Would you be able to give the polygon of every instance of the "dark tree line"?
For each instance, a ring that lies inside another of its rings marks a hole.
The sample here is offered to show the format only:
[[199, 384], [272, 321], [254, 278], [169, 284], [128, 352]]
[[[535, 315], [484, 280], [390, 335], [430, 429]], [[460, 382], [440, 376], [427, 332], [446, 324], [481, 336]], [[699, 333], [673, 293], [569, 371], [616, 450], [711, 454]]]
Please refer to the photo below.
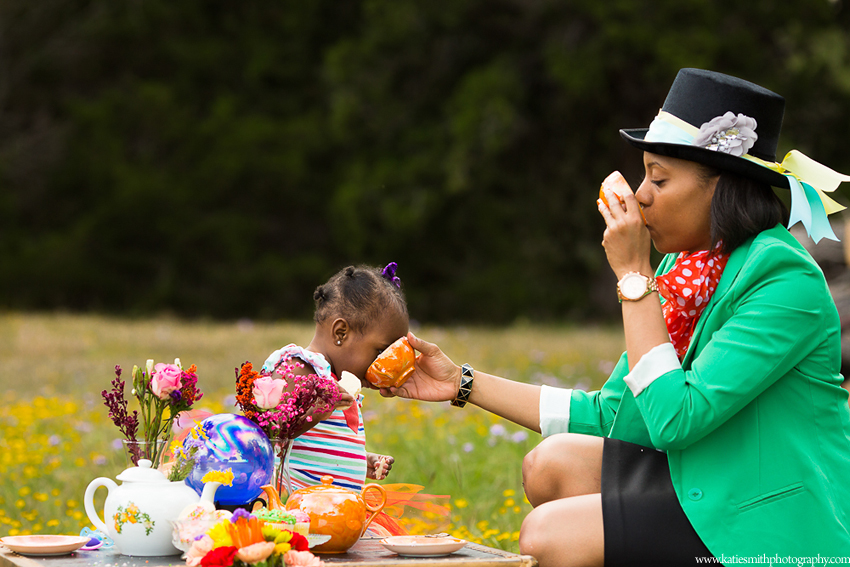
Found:
[[600, 240], [602, 227], [594, 202], [600, 179], [619, 168], [635, 186], [640, 176], [640, 155], [619, 140], [618, 128], [646, 126], [657, 111], [678, 68], [688, 66], [710, 68], [747, 78], [785, 95], [788, 103], [781, 151], [796, 147], [838, 170], [850, 171], [844, 139], [850, 120], [850, 9], [840, 0], [757, 0], [740, 3], [668, 0], [298, 0], [229, 2], [188, 0], [4, 0], [0, 5], [0, 308], [89, 310], [133, 314], [167, 311], [193, 316], [302, 318], [312, 313], [311, 290], [339, 268], [350, 263], [398, 261], [414, 318], [435, 321], [559, 320], [609, 315], [616, 303]]

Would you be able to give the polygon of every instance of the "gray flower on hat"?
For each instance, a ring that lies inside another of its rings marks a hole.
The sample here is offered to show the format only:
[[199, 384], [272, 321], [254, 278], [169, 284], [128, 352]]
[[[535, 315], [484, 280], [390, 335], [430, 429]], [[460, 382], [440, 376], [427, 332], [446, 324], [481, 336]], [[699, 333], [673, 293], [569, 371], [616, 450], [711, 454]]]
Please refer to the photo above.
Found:
[[739, 157], [747, 153], [755, 143], [758, 137], [756, 133], [757, 122], [754, 118], [728, 111], [724, 115], [716, 117], [702, 125], [699, 132], [693, 141], [693, 145], [714, 151], [730, 154]]

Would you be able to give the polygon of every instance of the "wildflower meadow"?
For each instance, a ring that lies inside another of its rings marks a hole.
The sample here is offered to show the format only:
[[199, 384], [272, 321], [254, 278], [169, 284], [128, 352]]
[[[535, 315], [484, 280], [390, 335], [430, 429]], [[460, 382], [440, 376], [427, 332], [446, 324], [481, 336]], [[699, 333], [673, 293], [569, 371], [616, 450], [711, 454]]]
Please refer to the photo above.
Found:
[[[113, 478], [128, 465], [118, 433], [108, 417], [99, 392], [109, 387], [116, 363], [127, 369], [150, 358], [165, 362], [179, 356], [185, 364], [195, 364], [203, 398], [197, 407], [216, 413], [236, 413], [233, 370], [246, 361], [261, 363], [270, 352], [289, 342], [307, 344], [313, 332], [313, 323], [276, 323], [183, 321], [169, 318], [121, 319], [90, 315], [0, 313], [0, 401], [0, 536], [40, 533], [75, 534], [90, 524], [82, 505], [84, 490], [92, 479], [103, 476]], [[380, 397], [375, 391], [365, 391], [364, 413], [368, 450], [394, 456], [395, 463], [386, 483], [402, 482], [423, 485], [426, 493], [450, 496], [451, 516], [447, 531], [458, 537], [517, 552], [517, 542], [522, 519], [531, 509], [522, 491], [521, 466], [523, 456], [541, 440], [540, 436], [469, 405], [463, 408]], [[456, 363], [469, 362], [473, 367], [517, 380], [584, 389], [599, 387], [623, 349], [621, 334], [615, 328], [578, 328], [519, 325], [505, 328], [413, 327], [419, 337], [438, 344]], [[99, 490], [96, 506], [102, 509], [105, 490]]]

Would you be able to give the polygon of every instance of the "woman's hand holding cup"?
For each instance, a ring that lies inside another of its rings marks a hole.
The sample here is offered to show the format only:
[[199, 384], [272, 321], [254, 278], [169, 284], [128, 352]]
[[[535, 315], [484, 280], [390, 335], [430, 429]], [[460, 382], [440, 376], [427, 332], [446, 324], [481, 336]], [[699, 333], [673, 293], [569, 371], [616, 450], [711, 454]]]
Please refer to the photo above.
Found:
[[394, 396], [425, 401], [449, 401], [456, 397], [459, 387], [461, 375], [460, 367], [453, 363], [440, 349], [436, 344], [429, 343], [416, 337], [412, 333], [408, 333], [407, 337], [410, 344], [419, 354], [416, 358], [415, 369], [408, 379], [400, 387], [380, 388], [381, 396], [390, 397]]

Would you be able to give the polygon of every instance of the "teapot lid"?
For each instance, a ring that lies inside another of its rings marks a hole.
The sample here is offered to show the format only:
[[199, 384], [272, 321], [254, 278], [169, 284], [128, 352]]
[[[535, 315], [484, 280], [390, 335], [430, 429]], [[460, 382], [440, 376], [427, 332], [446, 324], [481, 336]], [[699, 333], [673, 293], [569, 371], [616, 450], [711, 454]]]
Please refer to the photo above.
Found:
[[321, 484], [307, 486], [296, 490], [293, 494], [298, 493], [304, 495], [308, 494], [331, 493], [349, 493], [357, 495], [359, 493], [345, 487], [336, 485], [333, 484], [334, 477], [330, 475], [323, 475], [320, 480]]
[[152, 461], [145, 459], [138, 460], [138, 466], [129, 468], [120, 473], [116, 478], [124, 482], [168, 482], [164, 474], [160, 471], [152, 468]]

